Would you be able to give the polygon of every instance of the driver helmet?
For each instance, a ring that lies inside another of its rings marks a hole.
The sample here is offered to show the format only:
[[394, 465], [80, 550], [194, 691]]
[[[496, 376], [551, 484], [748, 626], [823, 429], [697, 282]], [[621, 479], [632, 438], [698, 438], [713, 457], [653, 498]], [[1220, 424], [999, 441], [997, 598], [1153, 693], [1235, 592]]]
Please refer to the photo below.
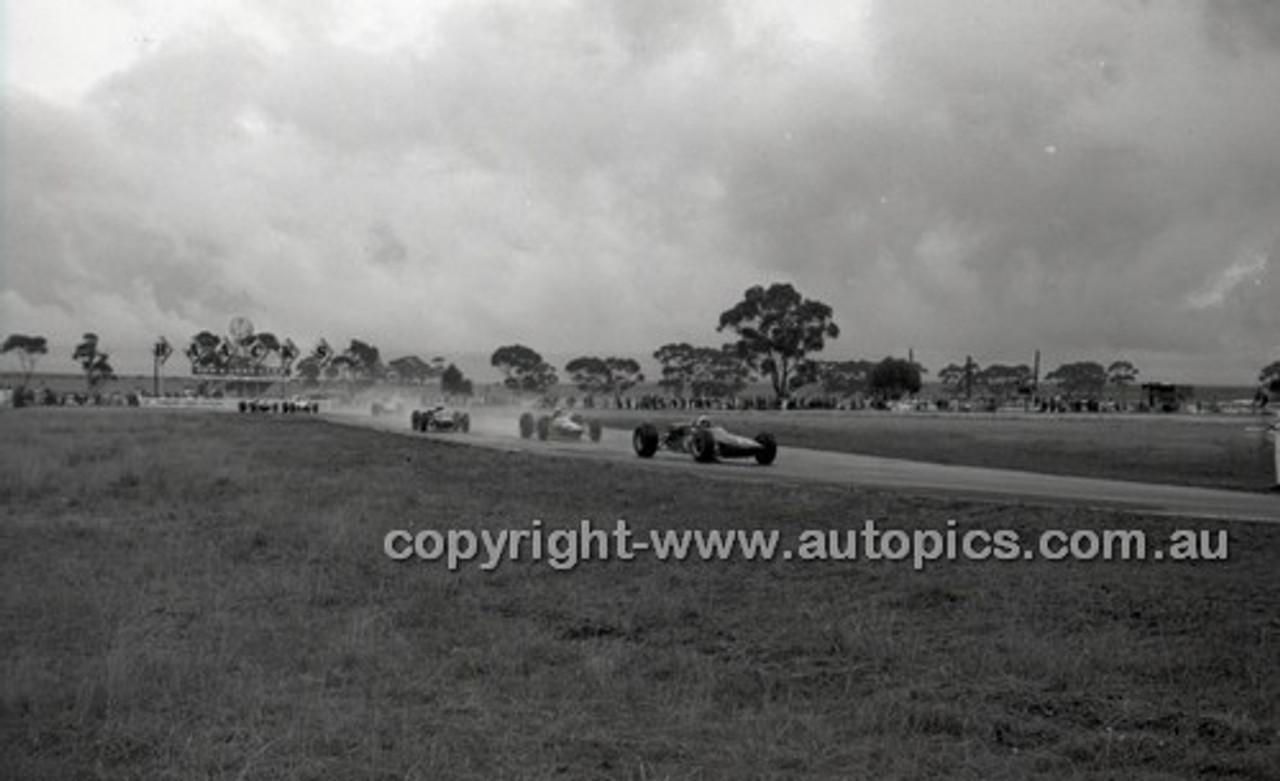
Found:
[[700, 415], [695, 419], [694, 426], [697, 428], [709, 428], [711, 424], [709, 417], [705, 415]]

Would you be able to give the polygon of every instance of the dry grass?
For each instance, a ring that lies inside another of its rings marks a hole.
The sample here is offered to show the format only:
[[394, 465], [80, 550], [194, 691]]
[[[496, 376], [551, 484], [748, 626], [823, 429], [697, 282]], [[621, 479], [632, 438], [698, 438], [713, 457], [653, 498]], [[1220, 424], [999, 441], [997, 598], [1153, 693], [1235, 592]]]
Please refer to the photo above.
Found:
[[394, 563], [381, 554], [388, 528], [524, 528], [533, 517], [552, 525], [626, 517], [637, 529], [693, 527], [844, 527], [872, 517], [897, 527], [961, 525], [1167, 528], [1167, 522], [1090, 512], [931, 500], [844, 489], [773, 485], [722, 487], [690, 475], [655, 474], [614, 464], [562, 461], [329, 426], [317, 420], [117, 411], [25, 410], [0, 414], [0, 556], [1, 604], [0, 767], [18, 779], [317, 779], [1190, 778], [1273, 779], [1280, 776], [1278, 634], [1280, 526], [1232, 525], [1232, 560], [1213, 564], [939, 564], [922, 573], [891, 563], [588, 563], [568, 573], [529, 563], [449, 573], [427, 563]]

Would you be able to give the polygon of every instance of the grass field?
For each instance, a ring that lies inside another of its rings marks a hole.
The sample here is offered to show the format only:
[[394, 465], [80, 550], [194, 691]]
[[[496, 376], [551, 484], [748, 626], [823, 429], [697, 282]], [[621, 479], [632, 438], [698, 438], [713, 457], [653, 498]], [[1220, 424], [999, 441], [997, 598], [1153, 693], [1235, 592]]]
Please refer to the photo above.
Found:
[[559, 460], [333, 426], [319, 420], [121, 410], [0, 411], [0, 606], [0, 776], [18, 779], [955, 779], [1274, 779], [1280, 777], [1280, 579], [1280, 525], [1195, 523], [1194, 529], [1230, 529], [1230, 558], [1224, 562], [936, 563], [920, 573], [899, 562], [591, 562], [564, 573], [532, 561], [449, 573], [435, 563], [393, 563], [381, 549], [390, 528], [526, 528], [535, 517], [554, 527], [626, 517], [636, 529], [851, 527], [871, 517], [892, 528], [939, 528], [951, 518], [962, 528], [1138, 528], [1165, 534], [1172, 522], [1092, 511], [977, 504], [829, 487], [721, 484], [613, 464]]
[[[1265, 419], [1251, 415], [1081, 414], [1049, 415], [818, 411], [756, 412], [714, 414], [719, 419], [752, 433], [765, 427], [776, 435], [782, 445], [941, 463], [1024, 470], [1045, 473], [1267, 492], [1276, 483], [1270, 442], [1259, 430]], [[642, 421], [669, 422], [688, 419], [694, 413], [596, 410], [591, 412], [614, 428], [631, 429]], [[49, 387], [61, 392], [84, 391], [80, 375], [41, 374], [32, 379], [32, 387]], [[430, 389], [384, 386], [365, 392], [357, 406], [368, 407], [368, 399], [439, 395]], [[1204, 401], [1250, 398], [1253, 390], [1247, 387], [1214, 386], [1197, 388], [1197, 397]], [[127, 376], [108, 386], [107, 391], [151, 390], [151, 377]], [[199, 380], [177, 376], [168, 378], [166, 388], [170, 392], [197, 388]], [[20, 375], [0, 371], [0, 387], [20, 383]], [[295, 382], [287, 393], [305, 390]], [[576, 392], [572, 387], [564, 387], [566, 396]], [[271, 394], [286, 394], [284, 389], [274, 388]]]
[[[712, 413], [730, 428], [752, 435], [759, 430], [773, 431], [781, 445], [940, 463], [1022, 470], [1043, 473], [1257, 491], [1268, 491], [1275, 483], [1272, 444], [1261, 430], [1266, 424], [1260, 416], [1083, 415], [943, 414], [814, 411]], [[592, 411], [611, 427], [629, 429], [646, 420], [661, 423], [688, 420], [695, 412]]]

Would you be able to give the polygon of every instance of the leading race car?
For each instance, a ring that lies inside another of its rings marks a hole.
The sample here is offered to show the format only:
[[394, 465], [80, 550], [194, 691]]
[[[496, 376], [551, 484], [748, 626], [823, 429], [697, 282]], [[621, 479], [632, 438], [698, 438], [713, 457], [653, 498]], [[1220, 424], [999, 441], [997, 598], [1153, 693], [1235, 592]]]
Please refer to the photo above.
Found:
[[521, 415], [519, 422], [520, 436], [526, 440], [536, 435], [539, 440], [553, 439], [570, 440], [581, 440], [585, 435], [593, 442], [599, 442], [602, 434], [602, 424], [598, 420], [586, 418], [580, 414], [557, 409], [549, 415], [545, 415], [535, 418], [532, 412], [526, 412]]
[[458, 431], [464, 433], [470, 431], [470, 418], [468, 413], [441, 405], [436, 405], [424, 410], [414, 410], [411, 415], [411, 425], [414, 431], [423, 432], [447, 432]]
[[707, 463], [722, 459], [753, 458], [761, 465], [770, 465], [776, 460], [777, 444], [773, 435], [766, 432], [750, 438], [729, 431], [721, 426], [713, 425], [707, 416], [700, 416], [691, 423], [671, 425], [663, 433], [652, 423], [645, 423], [635, 429], [633, 436], [633, 447], [638, 456], [650, 459], [659, 449], [692, 455], [696, 461]]

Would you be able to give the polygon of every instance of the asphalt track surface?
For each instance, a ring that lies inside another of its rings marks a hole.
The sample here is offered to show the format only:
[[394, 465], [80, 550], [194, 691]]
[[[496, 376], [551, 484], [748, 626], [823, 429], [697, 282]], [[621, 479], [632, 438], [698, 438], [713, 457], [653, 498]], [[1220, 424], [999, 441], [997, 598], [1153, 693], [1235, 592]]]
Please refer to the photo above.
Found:
[[1055, 505], [1067, 504], [1164, 516], [1280, 523], [1280, 495], [1054, 475], [1008, 470], [938, 464], [790, 447], [781, 442], [776, 463], [761, 468], [752, 459], [711, 464], [695, 463], [690, 456], [661, 452], [650, 459], [640, 459], [632, 449], [631, 432], [605, 428], [600, 442], [521, 439], [518, 433], [518, 413], [473, 411], [471, 432], [419, 434], [411, 430], [407, 413], [373, 417], [365, 413], [326, 412], [324, 418], [336, 423], [369, 428], [421, 438], [546, 456], [626, 463], [638, 468], [676, 470], [722, 480], [813, 482], [899, 491], [903, 493]]

